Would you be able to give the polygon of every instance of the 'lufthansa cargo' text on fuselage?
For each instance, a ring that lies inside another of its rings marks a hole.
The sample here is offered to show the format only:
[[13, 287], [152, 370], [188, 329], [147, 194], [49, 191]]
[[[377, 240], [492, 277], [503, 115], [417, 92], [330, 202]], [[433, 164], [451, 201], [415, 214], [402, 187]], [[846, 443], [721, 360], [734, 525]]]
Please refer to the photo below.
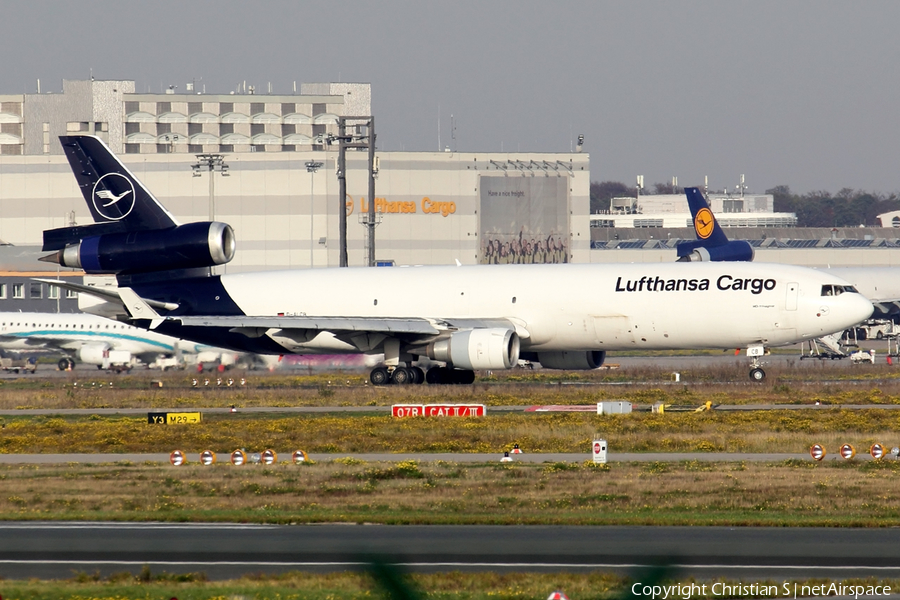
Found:
[[[700, 279], [664, 279], [660, 277], [648, 277], [644, 276], [637, 280], [626, 279], [623, 284], [623, 278], [618, 276], [615, 292], [638, 292], [685, 291], [705, 291], [710, 289], [710, 280], [706, 278]], [[722, 275], [716, 281], [716, 288], [725, 291], [749, 291], [753, 294], [759, 294], [763, 291], [771, 291], [775, 289], [776, 283], [775, 279], [749, 278], [736, 278], [729, 275]]]

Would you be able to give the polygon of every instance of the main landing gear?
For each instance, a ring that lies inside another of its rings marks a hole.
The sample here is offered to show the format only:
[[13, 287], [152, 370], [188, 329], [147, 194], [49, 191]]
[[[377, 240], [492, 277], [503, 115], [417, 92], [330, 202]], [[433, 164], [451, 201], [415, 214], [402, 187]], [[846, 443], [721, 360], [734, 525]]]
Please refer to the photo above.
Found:
[[381, 366], [372, 370], [370, 374], [370, 380], [372, 384], [378, 386], [392, 384], [402, 385], [409, 384], [421, 384], [426, 382], [430, 384], [470, 384], [475, 382], [475, 371], [455, 369], [444, 367], [432, 367], [426, 372], [418, 366], [399, 366], [392, 369]]

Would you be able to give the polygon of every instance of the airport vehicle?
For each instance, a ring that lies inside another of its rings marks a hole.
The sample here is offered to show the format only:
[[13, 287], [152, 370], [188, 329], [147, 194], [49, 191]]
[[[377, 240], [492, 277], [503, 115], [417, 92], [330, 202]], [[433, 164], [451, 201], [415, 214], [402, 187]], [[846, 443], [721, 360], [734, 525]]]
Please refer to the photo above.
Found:
[[4, 357], [0, 359], [0, 369], [7, 372], [12, 372], [17, 374], [21, 372], [28, 373], [32, 373], [36, 372], [37, 362], [34, 357], [24, 358], [18, 358]]
[[[473, 382], [475, 369], [510, 369], [521, 359], [539, 361], [544, 368], [591, 369], [601, 366], [608, 350], [746, 347], [753, 358], [751, 377], [760, 381], [766, 375], [756, 362], [766, 346], [790, 344], [840, 330], [869, 316], [873, 306], [844, 281], [827, 273], [797, 267], [748, 263], [590, 264], [504, 265], [323, 269], [211, 275], [208, 268], [228, 262], [235, 255], [235, 236], [229, 225], [213, 221], [179, 224], [101, 140], [92, 136], [65, 136], [60, 139], [95, 223], [44, 231], [44, 260], [94, 273], [116, 274], [119, 287], [105, 290], [65, 282], [56, 285], [102, 296], [123, 308], [135, 324], [169, 335], [237, 350], [267, 354], [384, 353], [386, 365], [370, 371], [373, 384], [420, 382]], [[421, 356], [445, 364], [425, 372], [413, 363]]]
[[57, 349], [68, 355], [59, 360], [58, 367], [63, 370], [74, 367], [76, 361], [104, 368], [124, 369], [131, 367], [136, 358], [149, 365], [161, 354], [172, 354], [179, 352], [196, 353], [204, 349], [201, 345], [176, 339], [159, 333], [92, 315], [76, 313], [66, 314], [44, 313], [8, 312], [0, 314], [0, 349], [10, 351], [33, 351], [41, 349]]

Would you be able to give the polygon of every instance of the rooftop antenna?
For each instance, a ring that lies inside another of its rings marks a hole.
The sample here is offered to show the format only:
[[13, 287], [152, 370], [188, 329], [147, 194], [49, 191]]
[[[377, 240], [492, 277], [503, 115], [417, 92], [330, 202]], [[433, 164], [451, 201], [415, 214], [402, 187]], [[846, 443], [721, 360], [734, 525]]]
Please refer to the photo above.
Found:
[[454, 116], [455, 115], [451, 114], [451, 145], [454, 151], [457, 149], [456, 144], [456, 128]]

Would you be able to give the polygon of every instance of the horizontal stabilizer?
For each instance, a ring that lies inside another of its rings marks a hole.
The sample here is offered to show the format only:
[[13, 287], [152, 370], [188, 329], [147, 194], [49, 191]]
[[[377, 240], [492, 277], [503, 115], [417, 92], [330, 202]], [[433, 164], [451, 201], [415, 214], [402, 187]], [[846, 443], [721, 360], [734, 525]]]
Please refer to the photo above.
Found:
[[[33, 278], [33, 280], [76, 292], [89, 294], [103, 299], [124, 302], [120, 294], [120, 289], [115, 287], [98, 287], [53, 279]], [[155, 309], [161, 309], [169, 311], [177, 309], [179, 305], [177, 303], [163, 302], [147, 299], [142, 299], [147, 305]]]

